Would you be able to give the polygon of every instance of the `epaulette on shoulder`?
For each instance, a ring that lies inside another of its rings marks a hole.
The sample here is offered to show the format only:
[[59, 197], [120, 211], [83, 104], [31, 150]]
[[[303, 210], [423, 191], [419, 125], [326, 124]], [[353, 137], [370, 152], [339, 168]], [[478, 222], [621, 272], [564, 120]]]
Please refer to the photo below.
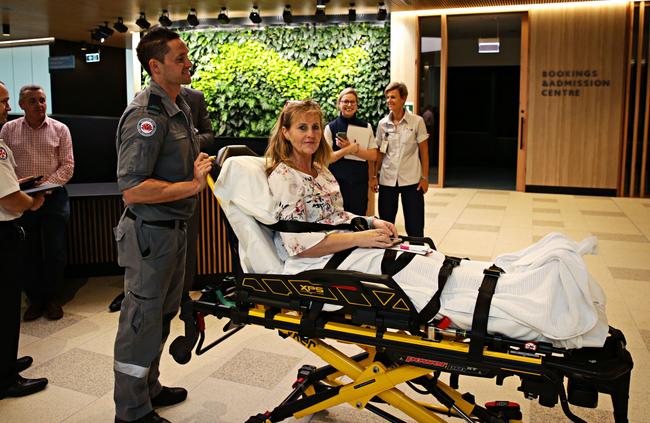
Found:
[[149, 99], [147, 106], [147, 111], [148, 111], [155, 114], [161, 114], [162, 110], [162, 98], [158, 95], [150, 92]]

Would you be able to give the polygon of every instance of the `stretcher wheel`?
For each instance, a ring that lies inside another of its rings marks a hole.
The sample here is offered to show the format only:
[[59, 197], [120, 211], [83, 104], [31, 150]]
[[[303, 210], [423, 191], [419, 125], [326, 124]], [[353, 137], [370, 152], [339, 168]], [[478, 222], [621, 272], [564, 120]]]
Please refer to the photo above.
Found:
[[183, 336], [178, 336], [170, 345], [169, 352], [177, 363], [182, 364], [186, 364], [190, 361], [191, 357], [192, 350], [194, 345], [187, 337]]

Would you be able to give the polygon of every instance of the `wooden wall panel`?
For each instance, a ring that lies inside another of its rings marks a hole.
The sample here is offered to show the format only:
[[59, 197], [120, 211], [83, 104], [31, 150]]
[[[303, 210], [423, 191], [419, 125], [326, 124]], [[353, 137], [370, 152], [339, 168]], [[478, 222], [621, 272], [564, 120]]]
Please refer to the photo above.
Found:
[[[617, 189], [622, 126], [622, 115], [624, 107], [626, 3], [595, 6], [581, 6], [557, 9], [535, 9], [530, 11], [529, 111], [528, 116], [526, 185]], [[547, 86], [551, 83], [573, 82], [584, 86]], [[554, 76], [549, 72], [569, 72], [569, 76]], [[571, 72], [589, 72], [581, 77]]]
[[94, 197], [86, 199], [71, 198], [70, 203], [71, 210], [70, 221], [68, 225], [67, 244], [67, 262], [68, 266], [81, 265], [108, 264], [117, 263], [117, 253], [112, 229], [119, 220], [122, 210], [121, 198], [116, 197]]
[[[112, 229], [118, 222], [123, 211], [123, 204], [120, 196], [107, 196], [105, 197], [75, 197], [70, 200], [71, 214], [68, 226], [67, 259], [67, 265], [71, 267], [84, 268], [80, 272], [88, 271], [95, 273], [90, 270], [95, 265], [100, 272], [108, 266], [117, 269], [117, 251]], [[197, 276], [213, 275], [232, 271], [232, 257], [226, 235], [225, 219], [216, 199], [208, 187], [200, 193], [201, 199], [200, 222], [198, 239], [197, 262]]]
[[[414, 15], [391, 15], [390, 60], [390, 77], [391, 81], [399, 81], [404, 83], [407, 87], [409, 95], [407, 101], [414, 102], [414, 110], [418, 110], [417, 74], [419, 53], [417, 47], [419, 45], [418, 30], [418, 17]], [[384, 87], [376, 87], [383, 93]]]

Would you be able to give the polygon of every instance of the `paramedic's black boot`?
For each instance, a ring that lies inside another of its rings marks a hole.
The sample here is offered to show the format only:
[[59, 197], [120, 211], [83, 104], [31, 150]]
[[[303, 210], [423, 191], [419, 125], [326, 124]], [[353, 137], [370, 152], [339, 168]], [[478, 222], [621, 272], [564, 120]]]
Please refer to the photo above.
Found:
[[151, 399], [152, 406], [155, 407], [170, 406], [179, 403], [183, 401], [187, 398], [187, 390], [183, 388], [177, 387], [163, 387], [160, 393], [155, 397]]
[[[171, 423], [170, 421], [160, 416], [154, 411], [152, 410], [150, 413], [138, 419], [130, 422], [145, 423]], [[115, 423], [127, 423], [127, 421], [119, 419], [120, 418], [115, 417]]]
[[125, 295], [123, 292], [113, 299], [109, 306], [109, 311], [111, 312], [115, 312], [120, 311], [121, 307], [121, 305], [125, 297]]

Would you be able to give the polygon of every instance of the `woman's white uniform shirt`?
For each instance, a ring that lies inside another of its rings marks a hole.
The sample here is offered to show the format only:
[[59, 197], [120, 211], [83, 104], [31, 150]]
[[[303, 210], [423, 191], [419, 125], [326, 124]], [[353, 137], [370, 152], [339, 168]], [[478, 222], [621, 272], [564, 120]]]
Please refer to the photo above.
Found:
[[384, 156], [381, 166], [379, 184], [392, 187], [412, 185], [417, 184], [422, 176], [418, 145], [429, 138], [423, 118], [406, 110], [404, 116], [397, 125], [393, 124], [391, 112], [379, 122], [375, 141], [380, 151]]

